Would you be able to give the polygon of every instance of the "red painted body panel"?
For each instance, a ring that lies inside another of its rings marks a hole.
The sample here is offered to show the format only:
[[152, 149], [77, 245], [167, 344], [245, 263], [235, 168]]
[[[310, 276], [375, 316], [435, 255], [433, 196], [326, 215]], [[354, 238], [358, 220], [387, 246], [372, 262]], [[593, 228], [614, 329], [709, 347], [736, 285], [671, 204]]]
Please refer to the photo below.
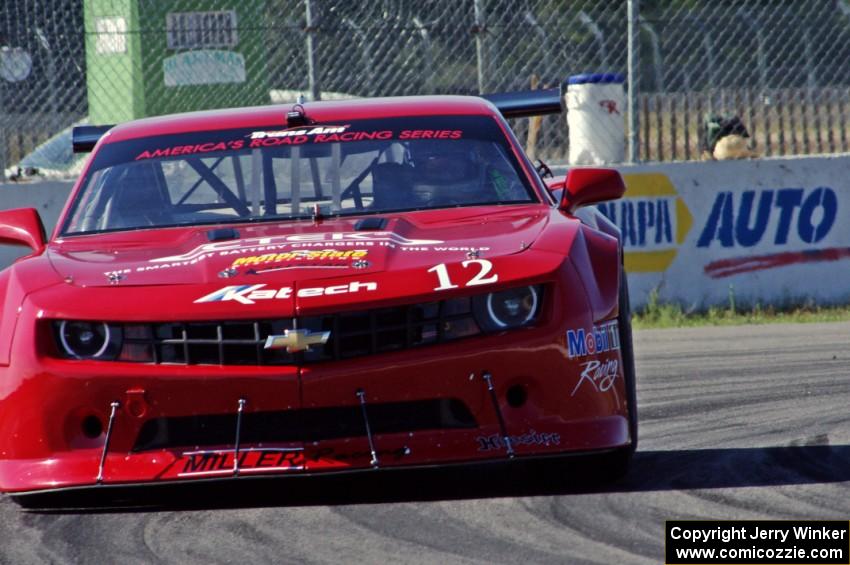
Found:
[[[397, 403], [443, 401], [464, 405], [475, 424], [372, 435], [380, 466], [436, 464], [508, 457], [498, 415], [500, 411], [517, 456], [626, 448], [630, 442], [622, 356], [618, 348], [593, 345], [594, 329], [617, 318], [620, 260], [618, 239], [558, 210], [544, 194], [540, 180], [528, 177], [545, 203], [458, 208], [386, 215], [389, 223], [379, 231], [355, 231], [356, 218], [235, 225], [239, 238], [211, 243], [205, 234], [215, 226], [140, 230], [53, 239], [42, 256], [29, 258], [0, 273], [0, 297], [4, 309], [0, 321], [0, 491], [16, 493], [95, 484], [106, 433], [84, 435], [84, 421], [93, 417], [106, 428], [112, 402], [119, 403], [103, 469], [103, 483], [112, 484], [227, 476], [233, 473], [233, 441], [203, 448], [222, 452], [200, 457], [194, 444], [137, 450], [143, 427], [164, 418], [235, 417], [239, 398], [246, 400], [244, 415], [360, 409], [361, 394], [367, 408]], [[51, 320], [142, 322], [249, 320], [309, 316], [435, 301], [539, 284], [545, 288], [539, 318], [532, 326], [399, 351], [297, 366], [179, 365], [62, 359], [51, 333]], [[342, 434], [317, 439], [243, 443], [241, 474], [282, 473], [367, 468], [373, 463], [367, 433]], [[310, 104], [307, 111], [320, 120], [402, 115], [495, 114], [489, 103], [463, 96]], [[166, 132], [272, 124], [289, 107], [270, 107], [151, 119], [115, 128], [101, 143]], [[240, 258], [296, 248], [366, 251], [367, 268], [280, 268], [258, 276], [242, 269], [227, 279], [218, 275]], [[255, 286], [262, 290], [290, 289], [270, 299], [197, 301], [223, 288]], [[470, 258], [486, 260], [492, 267], [482, 285], [468, 285], [478, 264]], [[433, 266], [440, 264], [457, 287], [444, 290]], [[499, 409], [495, 408], [484, 374], [491, 376]], [[577, 350], [580, 337], [588, 337], [588, 351]], [[439, 414], [445, 421], [464, 420], [456, 414]]]
[[[234, 259], [290, 250], [317, 250], [366, 251], [370, 267], [357, 272], [358, 276], [387, 271], [429, 268], [436, 263], [464, 259], [469, 249], [478, 249], [488, 258], [520, 253], [522, 241], [530, 245], [547, 226], [550, 208], [537, 205], [487, 206], [465, 209], [412, 212], [404, 215], [390, 215], [386, 227], [378, 231], [357, 232], [354, 227], [358, 218], [329, 219], [316, 223], [306, 220], [285, 223], [229, 225], [239, 231], [240, 239], [210, 242], [205, 235], [216, 226], [143, 230], [67, 238], [50, 245], [47, 253], [54, 266], [63, 277], [72, 276], [76, 286], [110, 286], [105, 273], [119, 271], [128, 274], [121, 286], [143, 286], [155, 284], [179, 284], [222, 283], [217, 273], [233, 264]], [[263, 276], [263, 282], [284, 283], [331, 278], [339, 273], [339, 269], [298, 267]], [[256, 283], [256, 275], [228, 279], [228, 284]]]

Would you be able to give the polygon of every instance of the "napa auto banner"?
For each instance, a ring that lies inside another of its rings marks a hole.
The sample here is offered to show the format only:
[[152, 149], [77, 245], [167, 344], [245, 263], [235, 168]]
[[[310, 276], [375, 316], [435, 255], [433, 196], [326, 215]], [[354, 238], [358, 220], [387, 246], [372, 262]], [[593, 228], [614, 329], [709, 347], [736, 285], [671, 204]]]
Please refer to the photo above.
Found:
[[730, 292], [738, 305], [759, 303], [779, 305], [811, 301], [819, 304], [850, 303], [850, 156], [841, 156], [676, 163], [617, 167], [628, 184], [624, 199], [599, 205], [599, 209], [621, 228], [633, 307], [644, 304], [652, 290], [657, 288], [661, 301], [675, 301], [698, 308], [729, 303]]

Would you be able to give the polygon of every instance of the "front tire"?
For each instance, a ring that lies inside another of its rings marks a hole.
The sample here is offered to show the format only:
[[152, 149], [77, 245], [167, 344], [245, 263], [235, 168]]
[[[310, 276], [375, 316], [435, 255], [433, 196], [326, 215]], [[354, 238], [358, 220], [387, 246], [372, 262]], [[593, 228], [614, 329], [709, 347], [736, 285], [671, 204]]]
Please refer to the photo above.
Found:
[[598, 471], [597, 479], [603, 483], [612, 482], [625, 476], [629, 468], [638, 444], [638, 419], [636, 389], [636, 378], [633, 349], [631, 325], [631, 315], [627, 282], [625, 271], [621, 269], [620, 277], [619, 308], [617, 320], [626, 397], [629, 436], [630, 444], [603, 455], [597, 456], [596, 463]]
[[630, 444], [626, 450], [629, 458], [636, 451], [638, 443], [638, 414], [636, 388], [636, 376], [633, 347], [631, 321], [631, 314], [627, 279], [624, 269], [621, 269], [620, 278], [618, 325], [620, 341], [621, 356], [623, 364], [623, 369], [628, 415], [628, 424], [630, 439]]

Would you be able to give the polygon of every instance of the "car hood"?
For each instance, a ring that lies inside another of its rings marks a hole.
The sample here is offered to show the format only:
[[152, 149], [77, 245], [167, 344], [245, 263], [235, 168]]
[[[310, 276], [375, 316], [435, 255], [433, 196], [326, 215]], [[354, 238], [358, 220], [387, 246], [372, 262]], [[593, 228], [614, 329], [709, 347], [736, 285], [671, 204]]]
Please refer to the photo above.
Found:
[[[528, 248], [547, 225], [551, 209], [541, 205], [462, 208], [382, 216], [386, 221], [375, 227], [378, 217], [336, 218], [316, 222], [309, 221], [152, 229], [67, 237], [49, 244], [47, 254], [56, 271], [70, 284], [83, 287], [220, 284], [233, 285], [266, 285], [295, 284], [316, 280], [428, 268], [438, 264], [462, 261], [475, 256], [488, 259], [515, 254]], [[374, 226], [363, 226], [360, 221], [369, 218]]]

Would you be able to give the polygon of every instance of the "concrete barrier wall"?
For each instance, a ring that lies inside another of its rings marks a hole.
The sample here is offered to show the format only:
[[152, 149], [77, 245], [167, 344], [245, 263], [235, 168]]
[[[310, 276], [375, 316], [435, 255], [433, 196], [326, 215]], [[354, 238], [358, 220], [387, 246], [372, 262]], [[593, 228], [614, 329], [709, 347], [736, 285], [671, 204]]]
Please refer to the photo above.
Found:
[[619, 225], [624, 235], [627, 267], [634, 305], [644, 304], [652, 289], [657, 288], [661, 301], [678, 301], [688, 307], [703, 308], [728, 302], [731, 292], [738, 304], [770, 304], [779, 305], [809, 301], [821, 304], [850, 302], [850, 155], [841, 156], [654, 164], [618, 167], [627, 182], [626, 198], [599, 206], [602, 211]]
[[[661, 301], [679, 301], [687, 307], [701, 308], [728, 302], [731, 289], [738, 304], [774, 304], [797, 303], [809, 300], [824, 304], [850, 302], [850, 155], [840, 156], [636, 165], [619, 167], [629, 188], [624, 199], [599, 206], [623, 231], [633, 306], [644, 305], [651, 291], [657, 287]], [[71, 188], [71, 183], [42, 182], [30, 184], [0, 184], [0, 208], [37, 207], [50, 233]], [[0, 246], [0, 268], [26, 252], [24, 248]]]

